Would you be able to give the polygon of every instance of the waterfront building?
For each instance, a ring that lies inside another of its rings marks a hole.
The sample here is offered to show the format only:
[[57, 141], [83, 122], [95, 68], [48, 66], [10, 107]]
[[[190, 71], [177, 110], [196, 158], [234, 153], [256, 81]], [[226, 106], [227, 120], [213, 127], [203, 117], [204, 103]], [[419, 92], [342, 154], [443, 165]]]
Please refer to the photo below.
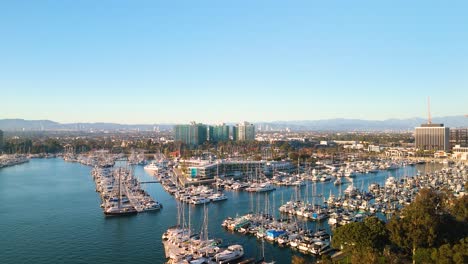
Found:
[[453, 153], [453, 157], [457, 159], [464, 160], [468, 160], [468, 147], [463, 147], [459, 145], [457, 145], [452, 148]]
[[459, 145], [461, 147], [468, 147], [468, 128], [453, 128], [455, 129], [450, 129], [450, 140], [449, 138], [450, 144], [450, 148], [453, 150], [455, 146]]
[[245, 121], [237, 125], [237, 140], [240, 141], [254, 141], [255, 139], [255, 126], [252, 124], [248, 122]]
[[207, 141], [208, 137], [207, 133], [208, 129], [206, 125], [200, 123], [192, 122], [187, 125], [174, 125], [174, 135], [175, 141], [183, 142], [185, 144], [192, 146], [197, 146]]
[[292, 163], [283, 161], [260, 161], [238, 160], [216, 160], [216, 161], [196, 159], [189, 159], [187, 160], [181, 160], [179, 164], [179, 168], [184, 176], [190, 181], [200, 181], [214, 179], [215, 177], [226, 178], [242, 178], [248, 176], [253, 177], [262, 173], [270, 175], [275, 171], [285, 171], [289, 172], [295, 170], [295, 167]]
[[376, 145], [369, 145], [368, 147], [368, 151], [371, 152], [380, 152], [381, 148], [380, 146]]
[[415, 128], [415, 146], [420, 150], [427, 150], [438, 151], [440, 150], [445, 151], [449, 151], [450, 146], [449, 143], [449, 139], [450, 129], [442, 124], [437, 124], [427, 123]]

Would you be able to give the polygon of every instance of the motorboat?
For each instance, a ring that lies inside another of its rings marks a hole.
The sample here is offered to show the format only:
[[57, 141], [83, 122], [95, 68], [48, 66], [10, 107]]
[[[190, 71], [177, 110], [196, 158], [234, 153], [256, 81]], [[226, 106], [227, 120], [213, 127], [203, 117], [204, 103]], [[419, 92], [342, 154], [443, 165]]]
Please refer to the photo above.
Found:
[[236, 260], [244, 256], [244, 250], [242, 246], [240, 245], [231, 245], [226, 249], [218, 253], [214, 256], [214, 259], [217, 263], [222, 264], [228, 263], [232, 261]]

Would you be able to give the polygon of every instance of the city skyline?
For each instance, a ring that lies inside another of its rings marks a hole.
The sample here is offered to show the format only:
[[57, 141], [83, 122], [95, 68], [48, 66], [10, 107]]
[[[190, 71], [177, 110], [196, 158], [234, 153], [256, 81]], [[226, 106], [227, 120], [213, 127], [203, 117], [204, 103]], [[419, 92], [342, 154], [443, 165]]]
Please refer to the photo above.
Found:
[[361, 6], [354, 3], [320, 3], [300, 2], [293, 6], [274, 3], [247, 2], [225, 3], [165, 3], [143, 2], [137, 6], [132, 2], [81, 2], [30, 3], [26, 6], [15, 2], [1, 3], [0, 30], [4, 40], [0, 44], [0, 86], [2, 90], [2, 108], [0, 118], [48, 119], [63, 123], [82, 122], [109, 122], [129, 124], [186, 123], [195, 120], [212, 124], [243, 121], [262, 122], [343, 118], [377, 120], [427, 117], [427, 96], [431, 96], [431, 107], [433, 116], [467, 115], [468, 81], [468, 37], [465, 26], [468, 22], [464, 12], [468, 6], [465, 2], [428, 5], [425, 1], [381, 3], [365, 0]]

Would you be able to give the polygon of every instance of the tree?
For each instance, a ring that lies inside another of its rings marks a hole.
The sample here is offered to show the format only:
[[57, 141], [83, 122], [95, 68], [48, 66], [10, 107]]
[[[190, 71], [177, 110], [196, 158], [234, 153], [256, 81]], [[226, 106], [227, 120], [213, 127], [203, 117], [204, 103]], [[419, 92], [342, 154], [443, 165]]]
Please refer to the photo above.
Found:
[[417, 248], [429, 248], [437, 245], [440, 241], [445, 214], [443, 206], [445, 203], [445, 194], [432, 190], [426, 189], [422, 189], [413, 203], [403, 209], [401, 213], [400, 217], [395, 217], [389, 222], [388, 227], [391, 239], [394, 243], [414, 256]]
[[[358, 255], [362, 257], [367, 257], [374, 258], [374, 253], [382, 251], [388, 240], [388, 234], [384, 223], [376, 217], [369, 217], [363, 222], [358, 222], [352, 223], [339, 227], [335, 230], [332, 242], [333, 247], [339, 249], [341, 248], [345, 251], [351, 252], [354, 255]], [[372, 253], [371, 255], [363, 256], [367, 253]]]
[[418, 248], [415, 252], [413, 258], [415, 262], [415, 263], [428, 264], [435, 263], [432, 256], [437, 250], [433, 248]]
[[456, 218], [456, 220], [463, 222], [468, 222], [468, 195], [464, 195], [464, 196], [458, 198], [454, 200], [453, 204], [450, 209], [451, 214]]
[[382, 251], [389, 241], [389, 236], [388, 232], [386, 228], [385, 222], [374, 216], [370, 217], [369, 217], [364, 220], [364, 224], [368, 229], [370, 234], [369, 238], [371, 243], [372, 243], [373, 247], [380, 251]]

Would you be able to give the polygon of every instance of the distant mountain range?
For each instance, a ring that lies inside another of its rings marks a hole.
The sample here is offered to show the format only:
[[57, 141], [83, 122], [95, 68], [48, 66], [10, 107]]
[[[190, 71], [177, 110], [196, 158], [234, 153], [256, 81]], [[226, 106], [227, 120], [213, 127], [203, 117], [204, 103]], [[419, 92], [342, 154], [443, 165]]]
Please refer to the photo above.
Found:
[[[287, 128], [298, 131], [300, 130], [323, 131], [388, 131], [386, 130], [396, 131], [413, 130], [415, 127], [427, 122], [427, 119], [419, 118], [400, 119], [374, 120], [350, 119], [345, 119], [340, 118], [336, 119], [317, 120], [295, 121], [282, 121], [259, 123], [255, 124], [263, 129], [276, 129]], [[442, 123], [446, 126], [453, 128], [460, 127], [468, 127], [468, 118], [464, 116], [448, 116], [446, 117], [437, 117], [432, 119], [432, 123]]]
[[98, 131], [107, 130], [143, 130], [147, 131], [159, 129], [160, 130], [169, 130], [174, 126], [171, 124], [139, 124], [131, 125], [127, 124], [107, 123], [102, 122], [96, 123], [60, 123], [49, 120], [35, 120], [13, 119], [0, 119], [0, 130], [9, 131], [57, 131], [61, 130], [72, 131], [87, 131], [94, 130]]
[[[259, 122], [255, 123], [258, 129], [263, 131], [268, 130], [282, 130], [289, 129], [293, 131], [304, 131], [306, 130], [315, 131], [396, 131], [413, 130], [415, 126], [426, 123], [426, 119], [420, 118], [411, 118], [409, 119], [389, 119], [380, 121], [372, 120], [350, 119], [337, 119], [315, 120], [291, 121]], [[98, 131], [107, 130], [139, 130], [143, 131], [158, 130], [162, 131], [172, 129], [173, 124], [135, 124], [135, 125], [111, 123], [60, 123], [48, 120], [1, 119], [0, 120], [0, 129], [6, 131], [55, 131], [59, 130], [78, 131], [87, 131], [94, 130]], [[468, 127], [468, 118], [463, 116], [448, 116], [446, 117], [439, 117], [433, 118], [433, 123], [443, 123], [449, 127]]]

